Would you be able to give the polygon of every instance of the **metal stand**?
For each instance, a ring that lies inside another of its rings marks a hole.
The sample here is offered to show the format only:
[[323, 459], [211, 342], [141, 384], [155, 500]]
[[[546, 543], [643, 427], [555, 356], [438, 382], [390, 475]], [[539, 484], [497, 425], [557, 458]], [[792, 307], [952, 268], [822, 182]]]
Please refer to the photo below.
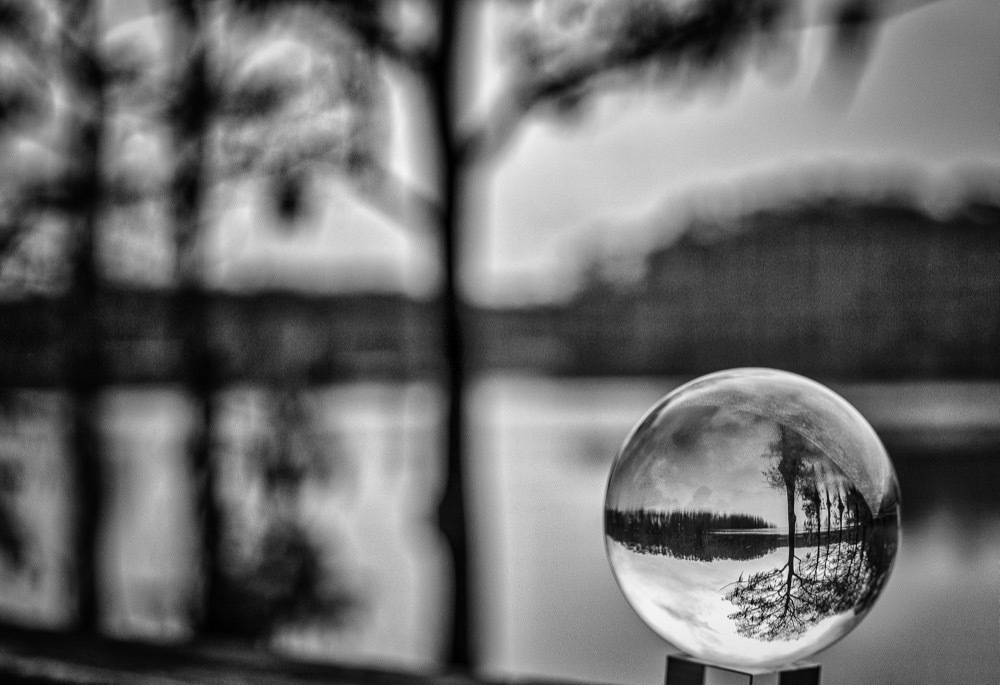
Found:
[[820, 668], [818, 664], [801, 663], [793, 664], [779, 671], [770, 671], [755, 669], [740, 670], [716, 666], [681, 655], [668, 655], [667, 660], [665, 685], [820, 685]]

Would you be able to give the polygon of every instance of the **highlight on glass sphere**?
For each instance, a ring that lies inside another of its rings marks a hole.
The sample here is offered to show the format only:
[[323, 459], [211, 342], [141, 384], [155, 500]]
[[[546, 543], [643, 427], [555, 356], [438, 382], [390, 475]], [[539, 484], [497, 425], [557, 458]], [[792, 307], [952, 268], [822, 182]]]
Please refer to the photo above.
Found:
[[689, 655], [716, 665], [749, 668], [777, 668], [808, 657], [843, 637], [861, 621], [885, 586], [895, 557], [899, 534], [899, 487], [890, 459], [873, 429], [857, 410], [833, 391], [807, 378], [782, 371], [750, 368], [717, 372], [686, 383], [656, 403], [634, 427], [612, 465], [605, 502], [605, 546], [616, 579], [629, 604], [658, 635]]

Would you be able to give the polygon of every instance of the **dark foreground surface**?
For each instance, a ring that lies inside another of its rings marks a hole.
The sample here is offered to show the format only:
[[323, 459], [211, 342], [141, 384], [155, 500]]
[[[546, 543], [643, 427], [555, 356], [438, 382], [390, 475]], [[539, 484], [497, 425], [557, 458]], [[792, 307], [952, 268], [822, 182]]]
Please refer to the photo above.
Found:
[[[290, 685], [301, 683], [319, 683], [361, 685], [461, 685], [486, 682], [457, 673], [415, 673], [347, 667], [287, 660], [275, 655], [243, 647], [205, 642], [196, 646], [138, 644], [91, 636], [56, 634], [6, 628], [0, 630], [0, 683], [7, 685], [78, 684], [97, 685], [154, 685], [232, 683]], [[526, 685], [532, 681], [518, 680], [519, 684]]]

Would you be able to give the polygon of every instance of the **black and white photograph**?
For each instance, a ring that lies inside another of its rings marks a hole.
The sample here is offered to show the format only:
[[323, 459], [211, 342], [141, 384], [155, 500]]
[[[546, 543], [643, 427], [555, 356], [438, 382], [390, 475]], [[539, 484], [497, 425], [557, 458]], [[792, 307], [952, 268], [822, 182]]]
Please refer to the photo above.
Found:
[[595, 685], [997, 683], [1000, 678], [1000, 4], [993, 0], [0, 0], [0, 682], [18, 684], [329, 683], [339, 685]]

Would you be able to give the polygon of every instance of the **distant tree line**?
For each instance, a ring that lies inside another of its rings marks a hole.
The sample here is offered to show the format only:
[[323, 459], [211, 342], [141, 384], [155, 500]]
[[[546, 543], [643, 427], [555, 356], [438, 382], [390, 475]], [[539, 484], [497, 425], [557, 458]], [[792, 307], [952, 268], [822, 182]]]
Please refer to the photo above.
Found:
[[720, 559], [753, 559], [766, 555], [781, 546], [785, 540], [783, 535], [727, 535], [726, 531], [774, 529], [775, 525], [759, 517], [742, 514], [725, 514], [706, 511], [677, 510], [669, 512], [641, 508], [636, 510], [622, 511], [611, 509], [605, 510], [605, 534], [631, 551], [642, 554], [655, 554], [685, 559], [709, 561]]

